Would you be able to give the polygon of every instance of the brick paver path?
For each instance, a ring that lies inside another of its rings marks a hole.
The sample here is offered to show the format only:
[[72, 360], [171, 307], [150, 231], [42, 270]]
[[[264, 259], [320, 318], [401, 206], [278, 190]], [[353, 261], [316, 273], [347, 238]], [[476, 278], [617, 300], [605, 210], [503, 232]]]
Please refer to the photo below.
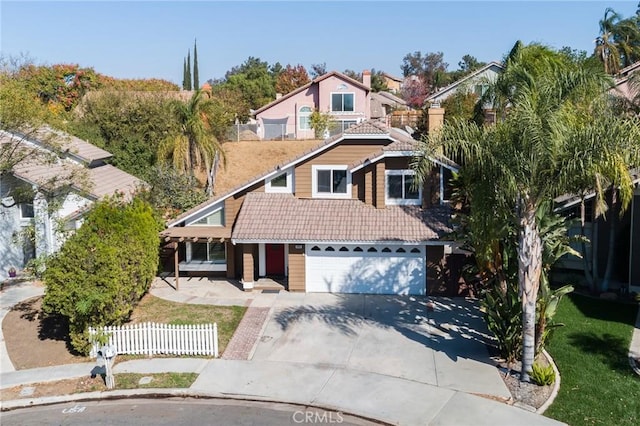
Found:
[[269, 308], [261, 307], [249, 307], [224, 352], [221, 359], [238, 360], [248, 360], [251, 351], [258, 339], [263, 326], [268, 316]]

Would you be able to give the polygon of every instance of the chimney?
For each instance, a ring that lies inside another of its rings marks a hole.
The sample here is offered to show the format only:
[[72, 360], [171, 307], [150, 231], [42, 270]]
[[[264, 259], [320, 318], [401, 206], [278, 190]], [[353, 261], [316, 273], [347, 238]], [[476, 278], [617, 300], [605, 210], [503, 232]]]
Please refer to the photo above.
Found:
[[444, 120], [444, 114], [445, 110], [438, 105], [440, 104], [432, 104], [427, 110], [427, 129], [429, 133], [439, 130], [443, 126]]
[[370, 89], [371, 87], [371, 72], [368, 70], [364, 70], [362, 73], [362, 79], [363, 85]]
[[280, 93], [276, 93], [276, 100], [280, 99], [283, 95]]

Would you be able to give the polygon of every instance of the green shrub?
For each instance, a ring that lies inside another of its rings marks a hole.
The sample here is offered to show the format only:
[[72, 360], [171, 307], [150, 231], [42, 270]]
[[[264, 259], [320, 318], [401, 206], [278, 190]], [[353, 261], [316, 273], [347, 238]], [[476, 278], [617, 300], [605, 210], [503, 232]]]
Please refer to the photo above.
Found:
[[87, 326], [119, 325], [127, 320], [131, 312], [140, 299], [148, 290], [157, 270], [159, 241], [158, 236], [159, 228], [150, 206], [139, 199], [127, 204], [116, 198], [98, 202], [88, 214], [83, 225], [65, 243], [59, 252], [50, 259], [43, 277], [46, 287], [43, 308], [46, 313], [62, 314], [69, 320], [71, 343], [74, 349], [83, 354], [88, 353], [90, 346], [87, 333]]
[[512, 363], [521, 355], [522, 349], [522, 306], [518, 294], [517, 285], [509, 284], [505, 293], [496, 285], [491, 287], [485, 291], [483, 299], [481, 303], [484, 311], [485, 320], [489, 329], [496, 338], [500, 354], [507, 362]]
[[555, 374], [552, 366], [548, 365], [543, 367], [538, 363], [534, 363], [532, 367], [530, 374], [531, 379], [536, 383], [541, 386], [550, 385], [555, 382]]

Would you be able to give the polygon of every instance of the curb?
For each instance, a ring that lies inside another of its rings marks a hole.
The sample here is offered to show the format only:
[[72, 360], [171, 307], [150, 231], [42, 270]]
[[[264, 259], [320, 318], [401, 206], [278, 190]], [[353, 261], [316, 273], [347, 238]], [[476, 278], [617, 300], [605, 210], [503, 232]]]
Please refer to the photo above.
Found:
[[549, 407], [554, 401], [558, 394], [561, 382], [561, 378], [560, 373], [553, 359], [547, 351], [543, 348], [542, 352], [552, 367], [555, 375], [556, 380], [554, 382], [554, 386], [550, 396], [549, 397], [546, 402], [535, 411], [538, 414], [542, 415]]
[[245, 395], [212, 393], [193, 391], [187, 388], [170, 388], [164, 389], [150, 388], [148, 389], [135, 389], [93, 392], [57, 396], [15, 400], [0, 402], [0, 412], [8, 411], [37, 406], [43, 406], [74, 402], [105, 400], [116, 400], [134, 398], [143, 398], [148, 399], [177, 397], [182, 398], [209, 399], [285, 404], [305, 408], [312, 408], [330, 411], [336, 411], [357, 418], [382, 425], [392, 425], [381, 420], [350, 412], [339, 407], [315, 405], [284, 401]]

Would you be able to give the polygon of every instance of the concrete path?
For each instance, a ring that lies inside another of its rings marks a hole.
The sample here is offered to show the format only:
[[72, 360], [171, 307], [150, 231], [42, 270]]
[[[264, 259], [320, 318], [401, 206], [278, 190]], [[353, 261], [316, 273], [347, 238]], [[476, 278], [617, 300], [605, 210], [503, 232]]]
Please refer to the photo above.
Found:
[[633, 330], [632, 339], [630, 344], [629, 355], [629, 362], [634, 371], [640, 376], [640, 308], [637, 314], [634, 331]]

